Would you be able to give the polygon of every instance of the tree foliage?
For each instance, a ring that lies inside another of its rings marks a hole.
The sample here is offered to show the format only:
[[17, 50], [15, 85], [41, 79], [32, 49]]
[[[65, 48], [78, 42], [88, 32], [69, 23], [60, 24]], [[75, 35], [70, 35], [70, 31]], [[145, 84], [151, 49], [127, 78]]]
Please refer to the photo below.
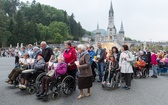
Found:
[[79, 40], [87, 31], [82, 28], [81, 23], [76, 21], [74, 18], [74, 14], [71, 14], [71, 16], [68, 15], [66, 11], [62, 10], [46, 5], [41, 4], [36, 2], [36, 0], [33, 0], [32, 3], [28, 2], [19, 2], [19, 0], [0, 0], [0, 36], [1, 46], [6, 46], [10, 44], [14, 45], [15, 47], [16, 43], [23, 43], [25, 44], [39, 42], [43, 40], [44, 40], [51, 43], [60, 43], [66, 40]]

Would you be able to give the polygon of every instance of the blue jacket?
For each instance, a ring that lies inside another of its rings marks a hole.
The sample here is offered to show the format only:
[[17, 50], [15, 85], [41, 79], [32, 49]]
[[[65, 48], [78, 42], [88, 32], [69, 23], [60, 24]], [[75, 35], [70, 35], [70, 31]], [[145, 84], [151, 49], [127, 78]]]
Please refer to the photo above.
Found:
[[92, 65], [94, 57], [96, 55], [95, 51], [91, 50], [88, 51], [88, 52], [90, 56], [90, 62]]

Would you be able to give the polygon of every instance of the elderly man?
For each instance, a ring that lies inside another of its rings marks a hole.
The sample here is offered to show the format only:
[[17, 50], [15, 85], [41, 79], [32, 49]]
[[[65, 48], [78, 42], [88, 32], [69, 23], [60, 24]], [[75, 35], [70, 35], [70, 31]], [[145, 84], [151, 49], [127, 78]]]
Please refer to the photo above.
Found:
[[102, 47], [101, 43], [99, 43], [97, 44], [98, 48], [96, 52], [97, 60], [96, 61], [98, 64], [98, 68], [99, 80], [96, 82], [101, 82], [102, 80], [104, 68], [105, 64], [104, 65], [105, 53], [105, 49], [103, 48]]
[[149, 72], [151, 61], [151, 53], [148, 49], [147, 47], [146, 49], [146, 56], [148, 60], [146, 67], [147, 67], [147, 74], [149, 77]]
[[51, 62], [54, 56], [53, 51], [50, 47], [49, 47], [45, 41], [42, 41], [40, 45], [41, 45], [42, 50], [42, 54], [44, 57], [44, 59], [46, 63], [47, 65], [50, 60]]

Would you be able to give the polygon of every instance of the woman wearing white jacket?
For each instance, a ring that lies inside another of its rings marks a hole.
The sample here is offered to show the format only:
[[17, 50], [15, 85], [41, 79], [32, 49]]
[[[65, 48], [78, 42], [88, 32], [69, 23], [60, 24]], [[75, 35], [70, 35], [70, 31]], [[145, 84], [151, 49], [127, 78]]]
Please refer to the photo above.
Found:
[[124, 75], [125, 83], [125, 87], [124, 85], [123, 89], [128, 90], [130, 89], [131, 83], [131, 75], [133, 72], [132, 64], [131, 64], [134, 60], [135, 59], [131, 52], [130, 53], [129, 49], [127, 45], [123, 45], [122, 48], [122, 52], [120, 56], [119, 62], [120, 70], [121, 68], [121, 73], [125, 74]]

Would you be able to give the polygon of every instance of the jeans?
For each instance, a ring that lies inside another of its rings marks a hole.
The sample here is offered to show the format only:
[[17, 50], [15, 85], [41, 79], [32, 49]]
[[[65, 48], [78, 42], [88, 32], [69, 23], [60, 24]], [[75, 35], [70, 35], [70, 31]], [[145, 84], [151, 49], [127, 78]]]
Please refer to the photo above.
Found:
[[104, 68], [104, 62], [98, 62], [98, 68], [99, 80], [102, 81], [103, 74]]
[[152, 65], [153, 75], [156, 76], [157, 76], [157, 66], [156, 65]]

